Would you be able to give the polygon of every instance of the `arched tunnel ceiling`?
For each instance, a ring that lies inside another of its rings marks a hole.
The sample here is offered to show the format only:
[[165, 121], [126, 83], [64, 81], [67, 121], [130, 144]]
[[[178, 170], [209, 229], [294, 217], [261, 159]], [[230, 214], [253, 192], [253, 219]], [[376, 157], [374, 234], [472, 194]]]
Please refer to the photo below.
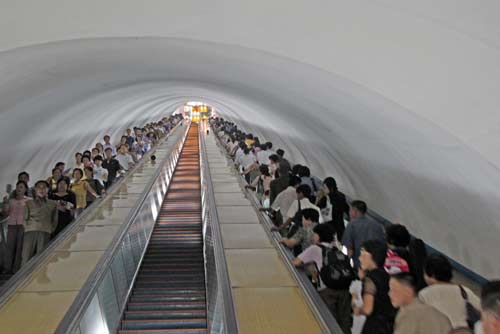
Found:
[[94, 143], [97, 137], [108, 131], [118, 135], [124, 127], [159, 117], [189, 99], [202, 99], [213, 104], [222, 114], [242, 124], [246, 129], [283, 147], [294, 161], [307, 162], [319, 176], [335, 175], [346, 194], [366, 200], [370, 207], [388, 218], [407, 224], [414, 233], [468, 267], [485, 276], [500, 276], [498, 261], [500, 224], [499, 220], [500, 158], [497, 153], [500, 143], [499, 119], [500, 45], [499, 3], [495, 1], [372, 1], [246, 2], [150, 1], [145, 4], [131, 1], [70, 3], [63, 1], [31, 2], [25, 1], [2, 1], [0, 9], [0, 137], [0, 183], [12, 182], [19, 170], [28, 169], [35, 178], [47, 175], [52, 161], [70, 159], [73, 152]]

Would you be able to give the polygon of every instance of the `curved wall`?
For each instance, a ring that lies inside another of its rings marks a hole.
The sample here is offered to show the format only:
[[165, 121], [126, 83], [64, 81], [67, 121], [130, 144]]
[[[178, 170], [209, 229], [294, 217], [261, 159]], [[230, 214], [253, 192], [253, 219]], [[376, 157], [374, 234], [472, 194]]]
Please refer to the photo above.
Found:
[[499, 114], [500, 53], [500, 25], [495, 17], [500, 4], [492, 2], [449, 1], [439, 2], [379, 1], [347, 3], [339, 1], [285, 2], [174, 1], [170, 2], [151, 1], [144, 5], [130, 1], [100, 3], [96, 1], [68, 5], [64, 0], [35, 3], [17, 0], [0, 10], [0, 129], [0, 183], [12, 182], [19, 170], [28, 169], [34, 177], [46, 176], [51, 167], [39, 161], [70, 160], [72, 152], [94, 143], [97, 137], [113, 128], [117, 135], [128, 125], [159, 117], [189, 99], [204, 99], [251, 131], [286, 149], [292, 161], [307, 161], [319, 176], [334, 174], [349, 195], [367, 200], [369, 206], [386, 217], [409, 225], [413, 233], [484, 276], [500, 276], [500, 270], [495, 256], [500, 250], [497, 239], [500, 228], [498, 207], [500, 179], [498, 170], [500, 159], [496, 153], [500, 145]]

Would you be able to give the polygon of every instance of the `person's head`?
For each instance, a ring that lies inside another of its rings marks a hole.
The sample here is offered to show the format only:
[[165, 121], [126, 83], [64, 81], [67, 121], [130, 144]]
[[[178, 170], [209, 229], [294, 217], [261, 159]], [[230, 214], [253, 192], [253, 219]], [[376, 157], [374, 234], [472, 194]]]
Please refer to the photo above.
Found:
[[293, 175], [289, 177], [289, 185], [295, 188], [296, 188], [301, 184], [301, 180], [298, 176], [294, 175]]
[[152, 162], [155, 162], [157, 158], [156, 157], [155, 155], [151, 155], [150, 159], [151, 159]]
[[40, 180], [35, 183], [35, 193], [37, 197], [42, 198], [46, 198], [48, 193], [49, 185], [47, 181], [43, 180]]
[[132, 131], [130, 128], [127, 128], [126, 131], [127, 136], [130, 136]]
[[120, 140], [121, 145], [122, 144], [125, 144], [127, 141], [127, 136], [122, 136]]
[[81, 154], [83, 153], [78, 152], [76, 153], [75, 154], [75, 160], [77, 164], [80, 164], [82, 160], [83, 155]]
[[110, 140], [110, 136], [109, 135], [105, 135], [103, 138], [103, 139], [105, 143], [105, 144], [109, 144]]
[[86, 150], [83, 152], [83, 156], [91, 156], [91, 151], [90, 150]]
[[351, 219], [356, 219], [361, 217], [365, 215], [367, 211], [367, 206], [365, 202], [360, 200], [356, 200], [351, 203], [351, 205], [349, 213]]
[[119, 153], [122, 154], [127, 154], [128, 150], [126, 145], [124, 144], [123, 144], [119, 146]]
[[268, 142], [264, 145], [266, 145], [266, 148], [270, 150], [270, 148], [271, 150], [273, 146], [272, 142]]
[[29, 184], [29, 180], [30, 178], [29, 174], [25, 171], [18, 173], [18, 181], [23, 181], [27, 184]]
[[360, 265], [363, 269], [363, 270], [368, 271], [383, 267], [385, 260], [387, 256], [387, 248], [386, 244], [380, 241], [376, 240], [368, 240], [363, 243], [361, 247], [361, 252], [359, 257]]
[[303, 166], [299, 164], [297, 164], [293, 166], [292, 169], [292, 174], [295, 175], [299, 175], [299, 169]]
[[99, 151], [98, 148], [94, 147], [95, 148], [92, 148], [91, 152], [91, 156], [94, 157], [98, 155], [99, 155]]
[[84, 168], [84, 172], [87, 179], [92, 179], [93, 177], [93, 168], [89, 166], [88, 166]]
[[311, 208], [307, 208], [302, 210], [302, 222], [303, 226], [310, 226], [315, 223], [318, 223], [319, 221], [319, 214], [317, 210]]
[[85, 166], [90, 164], [91, 160], [90, 156], [86, 155], [83, 155], [82, 160], [82, 162]]
[[55, 168], [52, 169], [52, 179], [56, 180], [60, 180], [59, 179], [62, 175], [61, 171], [60, 169], [55, 167]]
[[324, 179], [323, 184], [328, 190], [329, 194], [333, 194], [337, 192], [337, 185], [336, 180], [332, 177], [328, 177]]
[[282, 158], [283, 158], [285, 153], [283, 149], [278, 149], [276, 152], [276, 154]]
[[310, 169], [306, 166], [302, 166], [298, 169], [298, 173], [299, 177], [310, 177]]
[[96, 155], [94, 158], [94, 164], [98, 167], [100, 167], [102, 165], [103, 159], [101, 155]]
[[266, 151], [267, 149], [267, 145], [266, 144], [262, 144], [258, 147], [263, 151]]
[[57, 190], [59, 193], [63, 193], [67, 192], [69, 185], [67, 178], [62, 178], [58, 180], [57, 185]]
[[272, 164], [274, 164], [279, 163], [280, 159], [278, 155], [274, 154], [273, 154], [269, 156], [269, 159]]
[[269, 169], [267, 165], [260, 165], [259, 168], [260, 173], [265, 176], [270, 176]]
[[402, 273], [398, 273], [391, 276], [389, 283], [390, 290], [389, 291], [389, 296], [391, 300], [392, 305], [396, 308], [404, 307], [412, 303], [417, 293], [416, 280], [411, 273], [404, 272]]
[[305, 184], [302, 184], [298, 186], [296, 190], [298, 200], [300, 200], [304, 198], [309, 198], [311, 193], [311, 189], [310, 186]]
[[440, 254], [433, 254], [428, 256], [425, 262], [424, 269], [424, 278], [427, 284], [431, 285], [442, 282], [448, 283], [452, 281], [453, 276], [452, 271], [452, 267], [450, 261], [444, 256]]
[[249, 147], [245, 146], [243, 150], [243, 152], [245, 155], [249, 155], [250, 153], [251, 152]]
[[28, 190], [28, 186], [26, 182], [22, 180], [19, 180], [18, 182], [17, 180], [15, 192], [17, 198], [21, 198], [25, 196], [25, 195]]
[[482, 310], [481, 315], [482, 323], [484, 334], [496, 334], [500, 333], [500, 280], [497, 280], [489, 282], [482, 287], [481, 300], [481, 306]]
[[83, 173], [82, 169], [78, 168], [76, 168], [73, 170], [72, 177], [77, 181], [78, 181], [83, 177]]
[[96, 143], [96, 147], [99, 151], [100, 154], [104, 153], [103, 145], [99, 142], [100, 143]]
[[112, 149], [109, 147], [108, 146], [105, 150], [105, 154], [106, 158], [110, 159], [112, 156]]
[[63, 162], [57, 162], [55, 166], [55, 168], [58, 168], [61, 172], [62, 173], [64, 172], [65, 168], [65, 163]]
[[406, 227], [400, 224], [393, 224], [386, 227], [386, 240], [389, 248], [393, 249], [396, 248], [406, 248], [410, 245], [411, 237]]
[[[332, 227], [328, 224], [317, 224], [313, 229], [313, 241], [315, 244], [324, 243], [332, 243], [334, 239]], [[307, 209], [307, 210], [311, 210], [316, 211], [312, 209]]]

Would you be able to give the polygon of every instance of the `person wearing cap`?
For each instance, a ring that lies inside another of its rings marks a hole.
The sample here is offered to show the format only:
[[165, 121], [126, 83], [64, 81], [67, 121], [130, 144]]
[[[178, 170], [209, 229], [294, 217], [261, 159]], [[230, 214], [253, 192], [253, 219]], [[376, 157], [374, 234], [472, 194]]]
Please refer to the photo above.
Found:
[[40, 180], [35, 183], [35, 191], [34, 198], [27, 201], [25, 211], [25, 231], [22, 252], [22, 265], [26, 263], [34, 256], [42, 252], [50, 240], [51, 233], [55, 230], [58, 220], [58, 206], [57, 202], [48, 199], [48, 191], [50, 186], [46, 180]]

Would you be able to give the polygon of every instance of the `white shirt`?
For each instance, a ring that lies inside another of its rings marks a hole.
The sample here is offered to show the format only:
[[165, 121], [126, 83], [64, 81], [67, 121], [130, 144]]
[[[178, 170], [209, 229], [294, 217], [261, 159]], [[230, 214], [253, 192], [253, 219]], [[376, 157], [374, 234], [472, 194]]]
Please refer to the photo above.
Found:
[[119, 154], [114, 158], [116, 158], [125, 171], [129, 170], [129, 165], [134, 162], [133, 161], [132, 156], [131, 158], [130, 154]]
[[95, 166], [93, 169], [93, 175], [94, 179], [98, 180], [101, 184], [102, 185], [104, 186], [104, 182], [105, 174], [107, 177], [108, 173], [107, 169], [106, 169], [101, 166]]
[[275, 211], [279, 209], [283, 217], [285, 217], [292, 203], [297, 200], [296, 188], [291, 186], [288, 186], [287, 188], [278, 194], [273, 203], [271, 207]]
[[262, 150], [258, 152], [257, 153], [257, 159], [260, 165], [261, 164], [269, 165], [270, 164], [269, 157], [270, 156], [274, 153], [273, 152], [269, 150]]
[[[308, 198], [303, 198], [300, 202], [301, 209], [311, 208], [316, 210], [318, 212], [319, 216], [319, 223], [323, 223], [323, 219], [322, 218], [320, 209], [316, 206], [310, 202]], [[295, 200], [290, 206], [289, 210], [287, 212], [285, 221], [289, 218], [293, 218], [297, 212], [298, 210], [298, 200]]]
[[238, 163], [246, 170], [247, 169], [253, 164], [256, 162], [256, 159], [254, 154], [250, 152], [249, 154], [242, 154], [239, 159]]

